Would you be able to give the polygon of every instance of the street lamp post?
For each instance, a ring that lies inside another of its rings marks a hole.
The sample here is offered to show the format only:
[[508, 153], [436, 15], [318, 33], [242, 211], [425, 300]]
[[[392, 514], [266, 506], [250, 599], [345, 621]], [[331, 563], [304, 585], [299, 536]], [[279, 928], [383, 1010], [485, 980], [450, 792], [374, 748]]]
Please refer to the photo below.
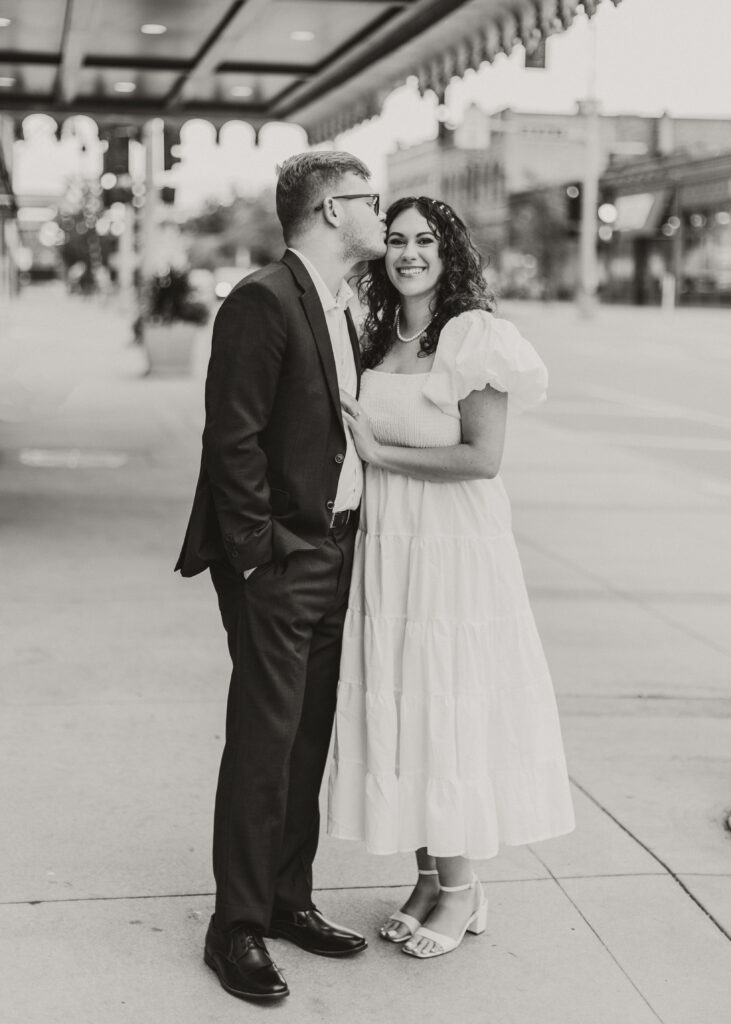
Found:
[[599, 193], [599, 180], [601, 172], [601, 150], [599, 105], [597, 97], [598, 51], [598, 38], [596, 17], [591, 17], [592, 12], [588, 10], [589, 52], [587, 98], [577, 104], [583, 130], [584, 146], [579, 244], [579, 274], [577, 294], [577, 304], [580, 315], [590, 317], [596, 312], [598, 281], [597, 216]]

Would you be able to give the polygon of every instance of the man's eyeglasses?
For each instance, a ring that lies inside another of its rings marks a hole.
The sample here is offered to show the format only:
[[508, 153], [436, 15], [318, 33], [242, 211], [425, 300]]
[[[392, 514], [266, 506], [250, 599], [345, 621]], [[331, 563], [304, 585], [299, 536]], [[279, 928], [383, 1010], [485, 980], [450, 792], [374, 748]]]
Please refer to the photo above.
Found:
[[[344, 200], [357, 199], [361, 198], [371, 200], [369, 204], [374, 213], [378, 216], [380, 208], [380, 194], [366, 193], [368, 194], [358, 194], [336, 195], [325, 198]], [[314, 208], [315, 211], [323, 208], [325, 199]]]

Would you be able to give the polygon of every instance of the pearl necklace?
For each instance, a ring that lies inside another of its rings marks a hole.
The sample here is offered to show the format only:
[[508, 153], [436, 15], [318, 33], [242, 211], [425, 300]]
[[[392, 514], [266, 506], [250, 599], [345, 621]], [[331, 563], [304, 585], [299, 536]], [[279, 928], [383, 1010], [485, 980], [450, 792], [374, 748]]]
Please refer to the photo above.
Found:
[[396, 307], [396, 312], [394, 320], [394, 325], [397, 337], [400, 342], [405, 344], [412, 343], [423, 335], [435, 317], [433, 315], [429, 320], [417, 333], [410, 337], [405, 337], [401, 334], [400, 327], [400, 314], [401, 310], [400, 305]]

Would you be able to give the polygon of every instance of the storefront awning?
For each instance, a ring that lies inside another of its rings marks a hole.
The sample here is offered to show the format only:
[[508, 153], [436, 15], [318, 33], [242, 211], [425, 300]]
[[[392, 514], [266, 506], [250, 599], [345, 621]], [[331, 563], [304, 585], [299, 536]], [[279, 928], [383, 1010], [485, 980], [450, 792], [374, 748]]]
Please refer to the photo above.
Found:
[[20, 117], [33, 112], [47, 112], [62, 120], [71, 114], [88, 113], [100, 122], [137, 123], [158, 115], [175, 124], [199, 115], [219, 125], [230, 119], [246, 120], [256, 128], [269, 121], [288, 120], [304, 125], [314, 143], [328, 138], [380, 112], [382, 102], [389, 91], [415, 74], [421, 87], [442, 95], [450, 78], [523, 44], [529, 54], [537, 51], [546, 37], [567, 28], [582, 9], [591, 15], [602, 0], [426, 0], [205, 0], [176, 0], [171, 4], [154, 0], [3, 0], [0, 22], [0, 111]]
[[686, 210], [702, 209], [711, 206], [726, 204], [731, 204], [731, 178], [728, 174], [724, 177], [714, 180], [686, 184], [679, 189], [678, 200], [681, 209]]

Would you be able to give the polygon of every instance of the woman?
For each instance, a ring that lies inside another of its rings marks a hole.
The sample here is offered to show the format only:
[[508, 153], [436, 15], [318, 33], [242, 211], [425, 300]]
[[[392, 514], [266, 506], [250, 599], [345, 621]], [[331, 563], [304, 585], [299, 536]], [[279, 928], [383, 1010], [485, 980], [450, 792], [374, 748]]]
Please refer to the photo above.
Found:
[[495, 856], [500, 843], [524, 844], [569, 832], [575, 825], [552, 684], [530, 608], [511, 528], [510, 505], [499, 476], [507, 410], [535, 405], [545, 397], [546, 369], [536, 353], [511, 324], [493, 317], [479, 257], [460, 218], [443, 202], [412, 197], [396, 201], [387, 213], [387, 252], [361, 284], [367, 308], [361, 402], [342, 393], [344, 415], [367, 470], [343, 648], [330, 793], [329, 833], [342, 838], [364, 839], [372, 853], [416, 852], [417, 883], [403, 907], [384, 924], [380, 934], [420, 959], [456, 949], [467, 931], [485, 930], [486, 899], [469, 861]]

